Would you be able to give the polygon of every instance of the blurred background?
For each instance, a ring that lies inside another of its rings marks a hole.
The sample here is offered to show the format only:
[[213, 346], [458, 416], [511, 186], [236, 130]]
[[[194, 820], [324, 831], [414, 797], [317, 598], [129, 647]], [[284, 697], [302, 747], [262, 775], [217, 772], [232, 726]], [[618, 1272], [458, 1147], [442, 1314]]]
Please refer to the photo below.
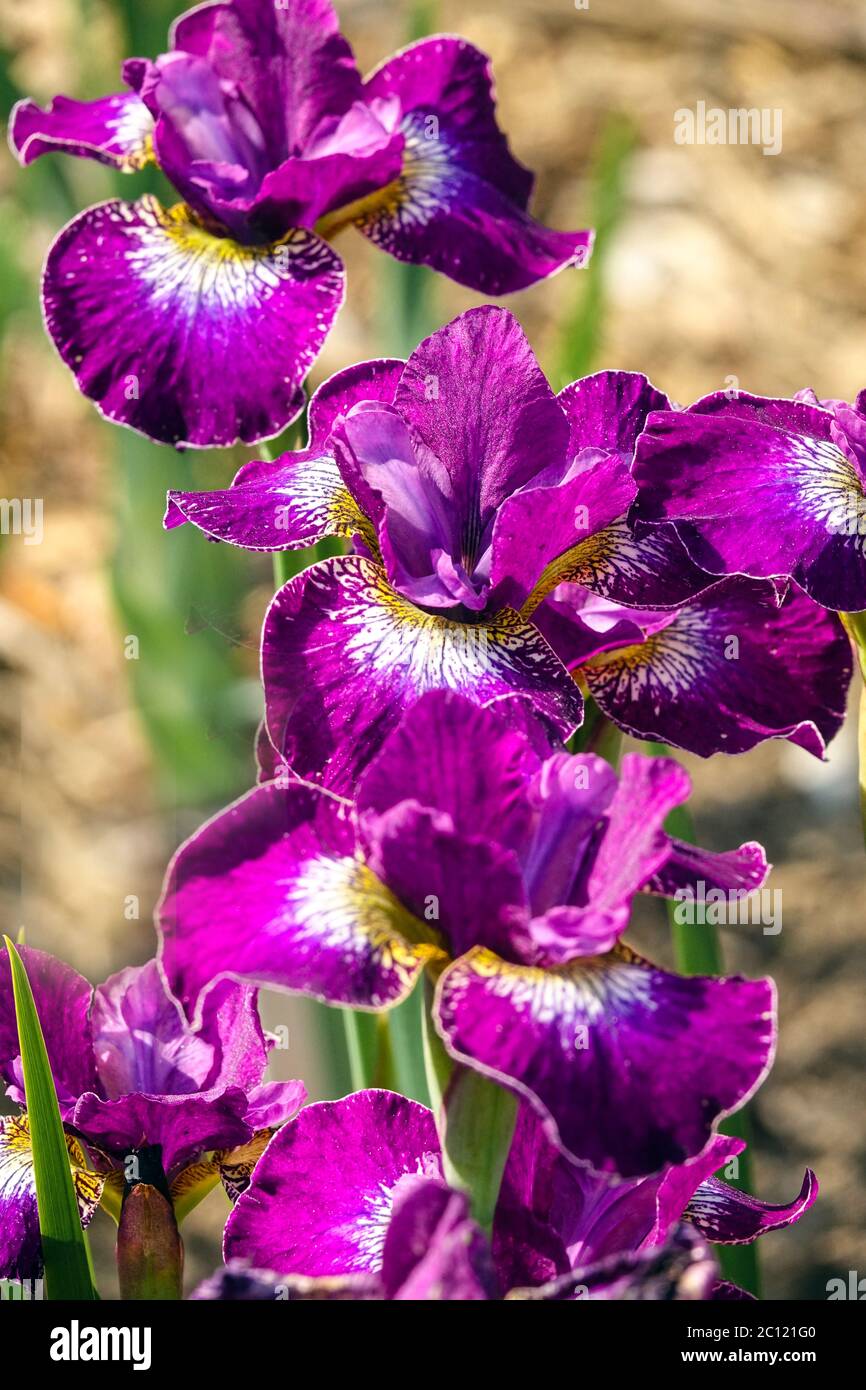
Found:
[[[590, 271], [566, 274], [509, 300], [555, 385], [602, 366], [642, 370], [680, 403], [733, 383], [758, 393], [787, 394], [809, 384], [822, 396], [850, 398], [866, 383], [866, 6], [844, 0], [661, 0], [639, 7], [626, 0], [442, 0], [428, 4], [338, 0], [342, 24], [364, 71], [419, 32], [457, 31], [493, 56], [502, 123], [517, 156], [538, 173], [534, 212], [555, 228], [595, 225], [600, 236]], [[190, 527], [165, 535], [160, 526], [166, 487], [224, 487], [247, 453], [179, 454], [105, 424], [78, 393], [41, 329], [38, 294], [41, 261], [54, 234], [77, 210], [109, 196], [138, 196], [150, 175], [118, 176], [96, 164], [49, 155], [23, 173], [4, 149], [0, 167], [0, 495], [44, 499], [44, 542], [0, 536], [0, 889], [4, 929], [65, 958], [95, 981], [153, 953], [152, 913], [165, 863], [182, 836], [255, 779], [251, 740], [262, 709], [256, 652], [261, 618], [273, 586], [269, 560], [209, 544]], [[726, 964], [747, 973], [772, 972], [780, 987], [781, 1034], [777, 1063], [755, 1106], [757, 1190], [769, 1200], [790, 1200], [808, 1163], [818, 1170], [823, 1194], [806, 1222], [761, 1243], [767, 1296], [824, 1299], [827, 1279], [866, 1268], [866, 1092], [863, 1063], [866, 975], [863, 850], [856, 809], [856, 743], [850, 726], [835, 742], [825, 766], [786, 744], [766, 745], [739, 759], [686, 760], [695, 780], [694, 812], [701, 841], [717, 849], [760, 838], [777, 868], [770, 884], [783, 892], [784, 928], [777, 937], [734, 928], [725, 938]], [[169, 21], [186, 6], [164, 0], [0, 0], [0, 85], [4, 118], [18, 96], [91, 98], [118, 89], [121, 56], [161, 52]], [[312, 374], [312, 385], [356, 359], [406, 351], [428, 330], [481, 299], [448, 282], [396, 265], [350, 230], [337, 243], [348, 264], [349, 299]], [[781, 109], [783, 150], [769, 158], [756, 146], [681, 146], [674, 142], [674, 112], [705, 105]], [[266, 1018], [291, 1030], [279, 1070], [306, 1078], [314, 1095], [331, 1094], [341, 1081], [328, 1038], [305, 1003], [271, 998]], [[225, 1200], [214, 1192], [186, 1226], [190, 1282], [216, 1264]], [[670, 964], [667, 930], [656, 903], [635, 922], [635, 943]], [[110, 1230], [102, 1217], [93, 1230], [110, 1292]]]

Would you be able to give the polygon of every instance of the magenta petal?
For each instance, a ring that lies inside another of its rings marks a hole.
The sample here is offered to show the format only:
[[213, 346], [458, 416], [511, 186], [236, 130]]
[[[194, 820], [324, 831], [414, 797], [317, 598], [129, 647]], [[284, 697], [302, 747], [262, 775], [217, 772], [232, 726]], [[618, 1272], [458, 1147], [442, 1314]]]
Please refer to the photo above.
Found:
[[762, 887], [768, 876], [770, 868], [763, 848], [758, 842], [746, 842], [735, 850], [724, 852], [713, 852], [675, 839], [671, 841], [672, 853], [646, 886], [651, 891], [671, 898], [680, 889], [691, 889], [693, 893], [697, 891], [696, 885], [701, 882], [709, 889], [750, 893]]
[[272, 461], [253, 459], [240, 469], [229, 489], [200, 493], [170, 491], [164, 525], [169, 529], [189, 520], [211, 537], [253, 550], [278, 550], [309, 546], [324, 536], [364, 534], [375, 546], [375, 532], [365, 520], [335, 462], [328, 444], [335, 421], [362, 400], [391, 402], [405, 363], [396, 359], [384, 359], [358, 364], [333, 375], [313, 393], [308, 411], [309, 437], [306, 450], [285, 454]]
[[[19, 951], [27, 973], [43, 1032], [59, 1099], [62, 1106], [75, 1100], [83, 1091], [95, 1089], [97, 1084], [95, 1063], [90, 1033], [89, 1014], [93, 990], [88, 981], [69, 966], [45, 952], [23, 945]], [[23, 1080], [20, 1070], [18, 1034], [9, 960], [4, 951], [0, 967], [0, 1074], [14, 1086], [13, 1097], [23, 1101]]]
[[517, 318], [505, 310], [487, 305], [465, 312], [422, 342], [409, 357], [395, 396], [395, 406], [408, 425], [421, 467], [431, 470], [463, 519], [486, 529], [495, 511], [509, 495], [548, 470], [564, 470], [567, 462], [568, 425]]
[[[201, 1088], [237, 1086], [248, 1091], [259, 1086], [267, 1066], [271, 1043], [263, 1032], [259, 1014], [257, 990], [247, 985], [240, 985], [230, 980], [224, 980], [209, 990], [202, 1009], [200, 1035], [212, 1045], [213, 1065]], [[168, 983], [170, 990], [173, 983], [169, 978]]]
[[800, 1192], [794, 1202], [778, 1205], [770, 1204], [732, 1187], [715, 1177], [709, 1177], [701, 1183], [688, 1203], [686, 1214], [704, 1236], [715, 1243], [728, 1244], [748, 1243], [769, 1231], [793, 1224], [812, 1206], [818, 1195], [818, 1181], [813, 1171], [807, 1168]]
[[832, 413], [803, 402], [777, 401], [743, 395], [731, 402], [722, 394], [701, 401], [689, 411], [652, 415], [638, 445], [634, 475], [640, 489], [633, 516], [644, 523], [673, 522], [694, 561], [713, 574], [738, 573], [754, 577], [791, 576], [821, 605], [847, 611], [866, 608], [866, 573], [861, 542], [865, 509], [863, 469], [841, 447]]
[[432, 946], [411, 946], [409, 938], [424, 930], [355, 855], [353, 832], [340, 802], [306, 786], [272, 784], [257, 788], [202, 827], [177, 853], [169, 869], [159, 911], [163, 969], [190, 1017], [201, 1009], [201, 995], [223, 976], [314, 995], [329, 1002], [383, 1008], [407, 994]]
[[533, 613], [532, 620], [570, 669], [576, 669], [604, 651], [642, 643], [649, 633], [665, 626], [669, 618], [663, 610], [630, 609], [612, 602], [574, 584], [558, 584]]
[[406, 145], [402, 175], [392, 194], [358, 220], [361, 230], [378, 245], [401, 260], [427, 264], [470, 287], [492, 296], [519, 290], [570, 265], [586, 264], [592, 244], [591, 232], [553, 232], [533, 220], [526, 211], [533, 180], [531, 174], [514, 160], [496, 123], [489, 62], [485, 55], [462, 39], [438, 35], [410, 46], [383, 64], [365, 85], [365, 99], [398, 97]]
[[477, 944], [485, 944], [509, 957], [529, 949], [527, 903], [520, 867], [515, 853], [479, 836], [462, 836], [456, 832], [449, 816], [406, 800], [381, 816], [369, 817], [365, 828], [368, 867], [419, 920], [429, 920], [434, 928], [443, 933], [451, 954], [459, 954]]
[[578, 569], [600, 533], [602, 549], [607, 528], [625, 515], [634, 495], [634, 485], [627, 467], [615, 456], [597, 456], [571, 472], [566, 481], [557, 481], [553, 486], [529, 486], [507, 499], [501, 508], [494, 528], [491, 577], [495, 601], [533, 611], [543, 594], [560, 582], [559, 576]]
[[[43, 1272], [43, 1262], [30, 1125], [27, 1115], [0, 1116], [0, 1280], [13, 1279], [18, 1281], [40, 1279]], [[85, 1156], [76, 1140], [66, 1137], [80, 1219], [83, 1227], [88, 1226], [98, 1206], [103, 1190], [103, 1180], [99, 1175], [84, 1168]], [[8, 1300], [11, 1294], [4, 1290], [4, 1298]]]
[[452, 1190], [444, 1181], [428, 1177], [405, 1177], [398, 1185], [383, 1252], [382, 1279], [386, 1297], [394, 1301], [485, 1301], [498, 1297], [498, 1290], [486, 1237], [471, 1218], [468, 1194]]
[[[522, 1105], [500, 1193], [494, 1236], [497, 1266], [510, 1284], [543, 1282], [568, 1269], [576, 1269], [666, 1244], [683, 1218], [689, 1200], [702, 1183], [745, 1146], [742, 1140], [717, 1136], [690, 1162], [670, 1167], [652, 1176], [616, 1181], [566, 1159], [545, 1134], [543, 1124], [529, 1105]], [[547, 1251], [546, 1262], [537, 1257]]]
[[257, 222], [265, 226], [299, 226], [313, 228], [324, 214], [366, 197], [387, 186], [400, 175], [403, 160], [404, 138], [399, 132], [390, 135], [382, 128], [380, 147], [366, 152], [338, 151], [312, 157], [291, 157], [265, 176], [250, 212]]
[[651, 411], [661, 411], [671, 408], [667, 397], [655, 388], [642, 373], [622, 371], [603, 371], [578, 380], [565, 387], [557, 397], [568, 419], [571, 431], [569, 451], [575, 456], [588, 448], [618, 455], [626, 465], [630, 465], [637, 440]]
[[592, 659], [583, 670], [590, 690], [603, 712], [636, 737], [661, 740], [706, 757], [716, 752], [739, 753], [770, 737], [786, 738], [820, 757], [842, 723], [851, 671], [850, 644], [837, 620], [793, 586], [780, 606], [773, 583], [732, 577], [712, 586], [678, 610], [664, 628], [651, 635], [644, 643]]
[[597, 593], [634, 605], [672, 602], [705, 586], [706, 580], [697, 574], [680, 546], [641, 554], [623, 520], [636, 491], [630, 471], [637, 439], [649, 412], [666, 408], [668, 401], [640, 373], [603, 372], [572, 383], [556, 397], [569, 425], [568, 473], [509, 499], [496, 523], [491, 579], [497, 598], [530, 612], [557, 584], [567, 581], [590, 585]]
[[217, 1050], [206, 1035], [191, 1032], [178, 1002], [168, 994], [154, 959], [141, 967], [129, 967], [111, 977], [94, 991], [90, 1025], [101, 1090], [111, 1100], [135, 1092], [178, 1095], [203, 1090], [214, 1068]]
[[342, 115], [362, 95], [362, 84], [350, 46], [339, 30], [338, 18], [329, 0], [293, 0], [289, 3], [263, 3], [259, 0], [233, 0], [229, 3], [202, 4], [176, 19], [171, 31], [172, 48], [203, 57], [222, 82], [240, 90], [263, 130], [270, 153], [306, 148], [325, 116]]
[[43, 1265], [32, 1151], [29, 1128], [23, 1116], [0, 1116], [0, 1279], [36, 1279], [41, 1277]]
[[[636, 621], [647, 610], [664, 610], [676, 608], [710, 586], [715, 580], [691, 560], [674, 527], [667, 524], [645, 528], [637, 535], [624, 516], [581, 540], [547, 567], [525, 604], [523, 611], [533, 613], [540, 602], [551, 592], [565, 603], [570, 588], [576, 597], [587, 591], [618, 605], [635, 610]], [[556, 646], [569, 666], [576, 663], [577, 653], [566, 639]], [[574, 513], [581, 524], [594, 512], [577, 510], [587, 505], [582, 498]]]
[[[421, 697], [391, 735], [366, 770], [358, 786], [356, 799], [359, 815], [384, 812], [410, 798], [447, 816], [454, 829], [465, 836], [480, 835], [512, 848], [521, 843], [527, 832], [531, 810], [527, 796], [528, 779], [539, 768], [539, 757], [522, 728], [515, 728], [505, 716], [505, 708], [518, 702], [509, 700], [483, 709], [456, 692], [434, 692]], [[483, 757], [466, 757], [467, 749], [483, 750]]]
[[41, 155], [55, 151], [96, 160], [125, 172], [137, 170], [152, 160], [152, 135], [154, 123], [150, 112], [134, 92], [122, 92], [90, 102], [81, 102], [62, 96], [55, 97], [47, 111], [43, 111], [32, 101], [21, 101], [13, 108], [9, 123], [9, 137], [12, 148], [22, 165], [28, 165]]
[[441, 1155], [432, 1114], [421, 1105], [386, 1091], [363, 1091], [337, 1102], [313, 1104], [275, 1135], [257, 1164], [250, 1187], [239, 1199], [226, 1225], [224, 1244], [225, 1259], [243, 1258], [256, 1266], [282, 1273], [316, 1277], [379, 1272], [397, 1187], [404, 1177], [441, 1177]]
[[545, 1118], [551, 1135], [574, 1160], [627, 1177], [647, 1174], [697, 1155], [708, 1141], [714, 1124], [729, 1111], [740, 1107], [762, 1081], [773, 1055], [775, 995], [771, 981], [674, 977], [622, 948], [607, 956], [569, 964], [552, 970], [511, 965], [486, 950], [474, 950], [445, 970], [437, 989], [437, 1025], [452, 1056], [511, 1086], [531, 1101]]
[[239, 439], [248, 443], [279, 433], [303, 408], [301, 385], [343, 301], [343, 267], [335, 253], [312, 233], [295, 231], [270, 246], [243, 246], [205, 231], [181, 205], [166, 212], [153, 197], [146, 197], [134, 205], [108, 201], [81, 214], [58, 235], [47, 257], [43, 290], [46, 324], [61, 356], [74, 373], [79, 386], [105, 416], [162, 442], [195, 447], [226, 446]]
[[351, 496], [332, 457], [305, 452], [287, 453], [270, 463], [255, 465], [255, 476], [236, 481], [231, 488], [209, 492], [169, 492], [165, 524], [167, 530], [188, 520], [213, 539], [226, 541], [249, 550], [276, 551], [309, 547], [325, 536], [372, 535], [371, 528]]
[[380, 567], [360, 557], [339, 557], [314, 566], [279, 590], [268, 611], [263, 632], [262, 661], [269, 739], [298, 775], [327, 773], [331, 786], [350, 786], [410, 705], [430, 689], [453, 689], [482, 705], [498, 697], [523, 694], [533, 699], [539, 713], [567, 737], [582, 717], [582, 700], [576, 686], [533, 627], [506, 610], [475, 626], [416, 609], [390, 588]]
[[327, 445], [336, 420], [362, 401], [374, 401], [388, 404], [392, 403], [405, 364], [402, 360], [383, 358], [356, 364], [334, 374], [319, 386], [311, 398], [308, 411], [309, 433], [308, 449], [321, 451]]
[[245, 1121], [252, 1131], [256, 1132], [279, 1127], [295, 1116], [307, 1100], [307, 1091], [303, 1082], [296, 1080], [282, 1082], [267, 1082], [250, 1088], [247, 1092], [248, 1105], [245, 1115]]
[[534, 914], [529, 931], [536, 950], [522, 959], [552, 967], [563, 965], [578, 956], [593, 956], [611, 949], [628, 924], [634, 895], [670, 856], [670, 842], [662, 827], [669, 811], [687, 797], [690, 786], [686, 773], [674, 762], [628, 754], [624, 757], [619, 781], [605, 760], [586, 754], [550, 758], [544, 765], [534, 794], [540, 810], [534, 837], [523, 866]]
[[132, 1150], [157, 1145], [162, 1149], [161, 1161], [169, 1180], [206, 1151], [240, 1146], [251, 1138], [253, 1131], [246, 1119], [248, 1104], [246, 1093], [236, 1087], [196, 1094], [174, 1095], [132, 1094], [107, 1101], [92, 1093], [86, 1093], [78, 1100], [71, 1118], [72, 1125], [94, 1144], [121, 1159]]
[[596, 906], [614, 906], [627, 899], [655, 873], [661, 868], [670, 855], [670, 841], [662, 828], [669, 812], [687, 799], [692, 785], [687, 773], [674, 760], [643, 757], [639, 754], [628, 753], [623, 757], [616, 792], [607, 811], [607, 824], [587, 884], [587, 897]]

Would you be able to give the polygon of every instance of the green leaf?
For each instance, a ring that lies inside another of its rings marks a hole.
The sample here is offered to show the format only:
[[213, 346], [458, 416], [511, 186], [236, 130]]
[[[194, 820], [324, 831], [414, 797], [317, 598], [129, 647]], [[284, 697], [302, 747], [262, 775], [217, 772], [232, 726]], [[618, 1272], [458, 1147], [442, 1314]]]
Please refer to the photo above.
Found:
[[10, 960], [26, 1101], [33, 1151], [33, 1161], [44, 1265], [45, 1292], [48, 1299], [90, 1301], [98, 1298], [91, 1277], [89, 1256], [72, 1179], [68, 1152], [53, 1079], [40, 1023], [27, 975], [18, 952], [8, 937], [3, 937]]
[[493, 1220], [504, 1170], [513, 1137], [518, 1111], [518, 1099], [513, 1093], [477, 1072], [455, 1062], [447, 1053], [433, 1021], [434, 987], [428, 974], [424, 982], [424, 1055], [427, 1072], [427, 1083], [441, 1144], [445, 1180], [453, 1187], [468, 1194], [474, 1218], [489, 1237], [492, 1232]]

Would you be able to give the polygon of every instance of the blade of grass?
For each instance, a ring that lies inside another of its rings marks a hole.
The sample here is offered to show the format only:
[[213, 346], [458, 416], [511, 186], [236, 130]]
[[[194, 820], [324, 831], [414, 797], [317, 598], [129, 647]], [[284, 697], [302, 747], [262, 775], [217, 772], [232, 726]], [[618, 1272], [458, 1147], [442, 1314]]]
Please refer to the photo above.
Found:
[[11, 968], [26, 1104], [32, 1144], [34, 1173], [44, 1268], [45, 1292], [49, 1300], [93, 1301], [96, 1297], [88, 1247], [81, 1223], [55, 1087], [39, 1018], [23, 962], [11, 940], [4, 937]]

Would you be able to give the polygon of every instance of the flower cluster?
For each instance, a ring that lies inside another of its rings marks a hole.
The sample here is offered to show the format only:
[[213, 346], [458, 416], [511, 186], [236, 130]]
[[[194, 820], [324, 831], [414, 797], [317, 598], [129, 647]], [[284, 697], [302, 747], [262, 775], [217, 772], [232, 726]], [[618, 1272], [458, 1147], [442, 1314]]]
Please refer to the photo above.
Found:
[[[623, 943], [636, 892], [670, 896], [702, 886], [743, 897], [761, 887], [769, 870], [760, 845], [713, 853], [672, 839], [664, 823], [689, 794], [688, 776], [673, 760], [627, 752], [616, 771], [582, 731], [588, 701], [594, 723], [703, 755], [744, 752], [767, 738], [786, 738], [821, 758], [843, 719], [853, 660], [844, 628], [791, 564], [721, 565], [660, 493], [666, 483], [706, 511], [682, 460], [723, 486], [718, 460], [684, 444], [674, 459], [669, 440], [710, 428], [710, 404], [678, 410], [640, 374], [607, 371], [552, 392], [513, 316], [489, 306], [470, 311], [423, 342], [406, 363], [381, 359], [336, 374], [312, 397], [305, 449], [244, 467], [227, 491], [170, 493], [166, 526], [193, 523], [211, 538], [262, 551], [309, 547], [327, 535], [343, 538], [346, 553], [311, 564], [277, 594], [263, 624], [262, 663], [266, 716], [259, 747], [260, 785], [193, 835], [171, 864], [159, 913], [160, 960], [192, 1022], [224, 979], [306, 993], [331, 1004], [386, 1011], [428, 977], [431, 1024], [452, 1065], [488, 1078], [521, 1102], [492, 1227], [485, 1238], [460, 1192], [447, 1185], [433, 1116], [376, 1092], [306, 1111], [273, 1141], [226, 1228], [226, 1266], [200, 1297], [728, 1297], [705, 1243], [743, 1242], [800, 1216], [817, 1194], [812, 1173], [791, 1206], [771, 1209], [713, 1177], [742, 1150], [717, 1127], [758, 1088], [772, 1061], [776, 1010], [771, 982], [670, 974]], [[306, 1135], [333, 1125], [341, 1176], [312, 1171]], [[732, 440], [758, 408], [715, 405]], [[344, 1167], [354, 1144], [364, 1177], [359, 1197]], [[367, 1170], [385, 1144], [396, 1143], [400, 1161]], [[829, 409], [792, 402], [789, 413], [812, 411], [838, 434]], [[374, 1243], [369, 1215], [374, 1191], [381, 1225]]]
[[[686, 771], [654, 746], [620, 754], [621, 735], [710, 757], [782, 737], [822, 759], [844, 716], [853, 658], [845, 625], [866, 603], [866, 403], [713, 395], [681, 410], [640, 374], [607, 370], [553, 391], [514, 316], [486, 304], [446, 324], [404, 360], [374, 359], [336, 373], [310, 399], [306, 447], [245, 465], [227, 490], [169, 493], [165, 528], [191, 523], [212, 540], [273, 553], [338, 541], [276, 592], [260, 643], [265, 706], [255, 787], [188, 838], [170, 864], [157, 913], [158, 958], [93, 988], [69, 967], [26, 947], [22, 953], [46, 1038], [84, 1224], [100, 1203], [119, 1218], [141, 1184], [161, 1192], [175, 1223], [220, 1179], [234, 1205], [225, 1228], [225, 1265], [197, 1291], [199, 1299], [692, 1299], [749, 1297], [721, 1278], [712, 1245], [741, 1244], [800, 1218], [818, 1194], [811, 1170], [791, 1203], [773, 1207], [731, 1184], [744, 1143], [720, 1127], [753, 1096], [771, 1068], [777, 1030], [773, 981], [674, 973], [626, 943], [636, 898], [707, 890], [743, 897], [762, 888], [770, 868], [760, 844], [710, 851], [672, 835], [669, 818], [691, 793]], [[46, 323], [64, 359], [105, 415], [179, 446], [251, 441], [276, 433], [303, 408], [302, 382], [343, 299], [343, 268], [328, 239], [349, 222], [397, 258], [427, 264], [489, 295], [522, 288], [587, 256], [590, 234], [547, 232], [526, 213], [532, 183], [496, 127], [487, 59], [463, 40], [438, 36], [409, 47], [362, 81], [327, 0], [204, 4], [177, 20], [167, 55], [124, 65], [127, 91], [92, 103], [19, 104], [11, 137], [24, 163], [56, 148], [132, 171], [154, 160], [184, 201], [167, 212], [152, 198], [91, 208], [59, 234], [45, 265]], [[382, 1087], [307, 1108], [301, 1082], [264, 1082], [269, 1046], [258, 1019], [261, 987], [308, 995], [332, 1007], [382, 1014], [422, 993], [431, 1108]], [[42, 1261], [27, 1113], [0, 1121], [0, 1276], [31, 1277]], [[0, 971], [0, 1073], [15, 1104], [26, 1106], [12, 986]]]

